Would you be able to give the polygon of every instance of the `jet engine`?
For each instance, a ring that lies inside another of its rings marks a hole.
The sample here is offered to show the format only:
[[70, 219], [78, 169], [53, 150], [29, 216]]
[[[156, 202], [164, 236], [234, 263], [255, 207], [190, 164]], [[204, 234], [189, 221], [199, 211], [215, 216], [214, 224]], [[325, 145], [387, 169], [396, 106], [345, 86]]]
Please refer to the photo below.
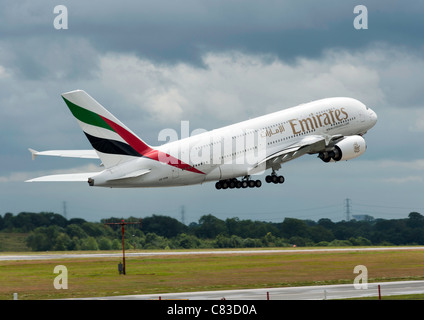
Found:
[[366, 143], [363, 137], [357, 135], [349, 136], [345, 138], [336, 144], [332, 149], [328, 151], [320, 152], [318, 157], [325, 162], [334, 161], [349, 160], [357, 157], [361, 155], [365, 152], [366, 148]]

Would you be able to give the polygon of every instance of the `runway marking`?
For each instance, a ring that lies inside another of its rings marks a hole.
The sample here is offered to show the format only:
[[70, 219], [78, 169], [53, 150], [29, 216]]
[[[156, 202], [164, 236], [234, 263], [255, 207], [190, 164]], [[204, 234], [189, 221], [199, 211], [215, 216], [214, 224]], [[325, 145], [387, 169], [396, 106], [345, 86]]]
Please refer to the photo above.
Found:
[[[389, 251], [412, 250], [424, 250], [423, 246], [416, 247], [411, 246], [407, 247], [377, 247], [355, 248], [331, 248], [309, 249], [273, 249], [265, 250], [267, 249], [253, 250], [217, 250], [195, 251], [168, 251], [146, 252], [126, 252], [126, 257], [160, 256], [175, 255], [216, 255], [223, 254], [221, 255], [232, 254], [256, 254], [279, 253], [299, 253], [322, 252], [342, 252], [365, 251]], [[33, 253], [35, 254], [21, 255], [0, 255], [0, 261], [25, 260], [52, 260], [76, 258], [99, 258], [118, 257], [122, 256], [122, 253], [69, 253], [58, 254], [54, 253], [50, 254], [41, 254]]]

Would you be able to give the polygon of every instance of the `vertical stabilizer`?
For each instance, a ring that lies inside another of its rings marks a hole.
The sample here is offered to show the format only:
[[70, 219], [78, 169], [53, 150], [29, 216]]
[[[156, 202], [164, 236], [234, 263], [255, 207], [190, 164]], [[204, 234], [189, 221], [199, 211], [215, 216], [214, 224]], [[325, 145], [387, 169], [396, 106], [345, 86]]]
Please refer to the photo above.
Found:
[[116, 165], [144, 155], [152, 151], [152, 148], [148, 145], [108, 111], [94, 99], [84, 91], [80, 90], [76, 90], [62, 94], [63, 99], [76, 119], [92, 146], [96, 151], [106, 168], [108, 168]]

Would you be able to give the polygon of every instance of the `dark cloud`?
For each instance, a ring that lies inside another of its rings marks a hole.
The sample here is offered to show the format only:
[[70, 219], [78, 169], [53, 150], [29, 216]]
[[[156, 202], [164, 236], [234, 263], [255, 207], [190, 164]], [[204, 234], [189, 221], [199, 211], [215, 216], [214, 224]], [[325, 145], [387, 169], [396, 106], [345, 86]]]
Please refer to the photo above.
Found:
[[[44, 37], [51, 42], [60, 43], [60, 38], [85, 38], [98, 52], [131, 52], [154, 61], [169, 63], [182, 61], [201, 65], [201, 58], [204, 52], [234, 50], [255, 53], [272, 53], [281, 58], [289, 60], [298, 56], [317, 57], [328, 47], [337, 47], [353, 50], [361, 50], [374, 42], [386, 42], [396, 45], [408, 46], [413, 50], [420, 49], [422, 45], [421, 36], [424, 32], [424, 27], [421, 21], [424, 10], [419, 1], [408, 2], [407, 6], [396, 1], [361, 1], [368, 9], [369, 30], [356, 30], [353, 26], [354, 15], [353, 8], [359, 3], [353, 0], [337, 2], [327, 0], [323, 1], [246, 1], [140, 1], [136, 2], [128, 0], [106, 2], [95, 0], [89, 2], [75, 1], [64, 2], [68, 10], [69, 30], [55, 30], [53, 26], [54, 14], [53, 9], [56, 4], [50, 1], [19, 1], [19, 6], [13, 0], [0, 14], [0, 30], [3, 30], [3, 39], [18, 38], [24, 43], [30, 39]], [[35, 49], [34, 57], [20, 53], [21, 64], [35, 70], [28, 75], [43, 74], [43, 65], [36, 65], [42, 54], [35, 46], [25, 44], [29, 53]]]
[[98, 54], [90, 44], [89, 41], [81, 37], [49, 37], [41, 35], [41, 36], [28, 37], [21, 39], [0, 40], [0, 45], [4, 54], [4, 59], [2, 59], [2, 53], [0, 50], [0, 65], [11, 71], [15, 76], [22, 79], [35, 80], [47, 80], [51, 79], [60, 81], [66, 79], [70, 80], [75, 79], [87, 79], [92, 78], [97, 69], [98, 59]]

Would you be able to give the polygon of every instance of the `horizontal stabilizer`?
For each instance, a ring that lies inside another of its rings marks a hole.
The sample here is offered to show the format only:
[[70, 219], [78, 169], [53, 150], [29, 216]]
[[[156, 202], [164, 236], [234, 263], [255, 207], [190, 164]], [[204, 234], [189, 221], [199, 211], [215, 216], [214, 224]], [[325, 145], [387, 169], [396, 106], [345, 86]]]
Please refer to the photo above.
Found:
[[89, 178], [95, 175], [99, 174], [99, 172], [89, 172], [87, 173], [82, 173], [64, 174], [52, 175], [44, 176], [32, 179], [25, 181], [26, 182], [75, 182], [88, 181], [88, 177]]
[[41, 151], [37, 151], [33, 149], [29, 148], [30, 153], [31, 152], [33, 161], [38, 155], [47, 156], [69, 157], [76, 158], [77, 158], [99, 159], [99, 157], [96, 151], [92, 149], [90, 150], [57, 150]]

